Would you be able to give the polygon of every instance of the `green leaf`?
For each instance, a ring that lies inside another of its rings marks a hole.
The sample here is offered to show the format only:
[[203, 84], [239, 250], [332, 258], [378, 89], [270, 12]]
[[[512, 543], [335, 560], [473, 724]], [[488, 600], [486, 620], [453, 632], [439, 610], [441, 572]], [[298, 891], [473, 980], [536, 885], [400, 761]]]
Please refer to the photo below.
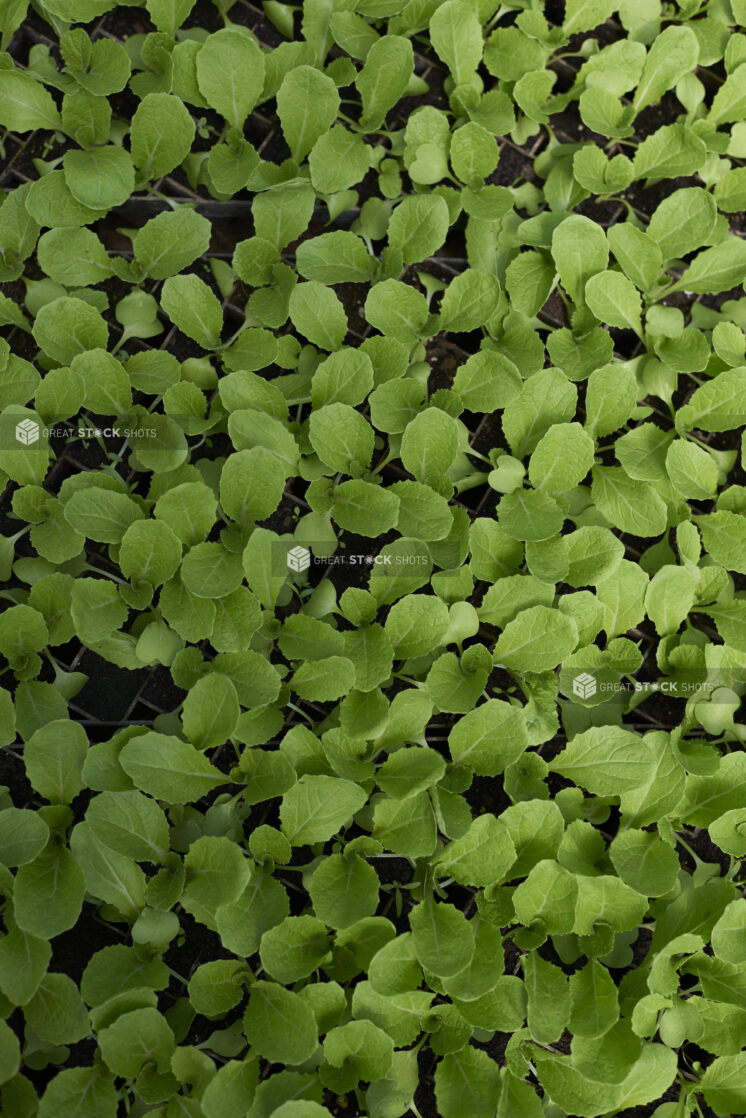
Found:
[[582, 481], [593, 464], [595, 447], [592, 438], [576, 423], [553, 425], [542, 437], [530, 458], [529, 479], [534, 487], [551, 491], [567, 491]]
[[38, 129], [61, 129], [62, 124], [59, 114], [52, 98], [42, 84], [29, 74], [17, 69], [11, 64], [10, 68], [4, 68], [0, 72], [0, 123], [11, 132], [26, 132]]
[[680, 408], [676, 418], [679, 429], [686, 430], [696, 427], [706, 431], [717, 432], [734, 429], [746, 424], [746, 404], [743, 399], [746, 388], [746, 367], [741, 367], [724, 370], [711, 380], [706, 381], [695, 390], [687, 404]]
[[33, 335], [39, 346], [52, 358], [61, 364], [68, 364], [77, 355], [93, 349], [107, 349], [108, 331], [105, 321], [95, 308], [77, 298], [63, 296], [45, 304], [37, 313], [33, 328]]
[[370, 281], [375, 271], [375, 260], [369, 253], [363, 241], [352, 232], [339, 230], [303, 241], [298, 247], [296, 254], [296, 265], [299, 273], [303, 278], [323, 284], [332, 284], [345, 282], [366, 283]]
[[49, 828], [41, 817], [32, 810], [9, 807], [0, 811], [0, 861], [6, 866], [15, 867], [31, 861], [43, 850], [49, 837]]
[[720, 1113], [729, 1113], [736, 1114], [746, 1106], [746, 1055], [742, 1052], [735, 1055], [717, 1057], [706, 1069], [700, 1081], [700, 1089], [708, 1105]]
[[67, 847], [50, 844], [35, 860], [20, 867], [15, 879], [14, 902], [14, 915], [19, 928], [43, 939], [50, 939], [74, 926], [81, 911], [85, 889], [84, 873]]
[[98, 839], [113, 850], [126, 857], [140, 861], [161, 862], [166, 857], [170, 846], [168, 824], [164, 813], [153, 800], [137, 791], [124, 791], [110, 792], [104, 791], [92, 799], [84, 817]]
[[497, 1063], [484, 1051], [468, 1046], [460, 1051], [446, 1055], [438, 1065], [435, 1072], [435, 1092], [439, 1113], [445, 1118], [462, 1118], [467, 1114], [477, 1118], [491, 1118], [495, 1113], [500, 1091], [500, 1077]]
[[209, 791], [227, 782], [226, 777], [209, 762], [206, 757], [191, 745], [175, 737], [151, 731], [127, 742], [119, 754], [120, 764], [137, 788], [168, 803], [186, 803], [199, 799]]
[[374, 868], [357, 855], [331, 854], [322, 860], [313, 872], [308, 891], [316, 914], [324, 923], [336, 929], [349, 927], [358, 921], [375, 914], [378, 905], [379, 891], [379, 878]]
[[651, 484], [631, 479], [621, 467], [599, 467], [593, 467], [592, 495], [596, 506], [608, 522], [624, 532], [643, 537], [659, 536], [666, 528], [667, 516], [665, 503]]
[[590, 30], [605, 22], [614, 10], [611, 0], [568, 0], [565, 11], [565, 18], [562, 29], [567, 36], [578, 32]]
[[439, 645], [448, 628], [449, 623], [448, 608], [439, 598], [430, 595], [410, 594], [403, 598], [392, 606], [385, 624], [385, 630], [392, 644], [396, 659], [406, 659], [423, 655]]
[[182, 721], [185, 733], [190, 742], [198, 748], [205, 749], [225, 744], [234, 732], [240, 713], [240, 709], [235, 686], [228, 677], [217, 673], [211, 673], [202, 677], [190, 688], [182, 709]]
[[616, 1023], [619, 1018], [619, 1005], [617, 988], [607, 969], [592, 957], [582, 969], [571, 975], [569, 984], [570, 988], [571, 1007], [569, 1027], [573, 1035], [594, 1038], [604, 1036]]
[[263, 968], [272, 979], [288, 985], [308, 976], [317, 969], [330, 951], [330, 941], [325, 925], [313, 915], [298, 916], [290, 916], [264, 933], [261, 940], [259, 951]]
[[363, 110], [361, 125], [369, 132], [374, 131], [382, 125], [387, 113], [399, 100], [405, 92], [414, 68], [412, 45], [408, 39], [394, 35], [385, 35], [372, 44], [367, 54], [364, 66], [355, 79], [355, 85], [361, 97]]
[[344, 656], [331, 655], [314, 661], [301, 664], [291, 678], [290, 685], [301, 698], [313, 701], [323, 701], [339, 699], [351, 689], [354, 683], [354, 664]]
[[496, 776], [521, 756], [528, 743], [524, 714], [520, 707], [514, 706], [503, 700], [489, 699], [458, 720], [449, 735], [448, 743], [450, 753], [454, 763], [465, 764], [480, 776]]
[[291, 320], [296, 329], [313, 344], [330, 351], [339, 349], [343, 343], [348, 329], [347, 317], [342, 303], [331, 289], [316, 280], [296, 284], [290, 295], [289, 310]]
[[[310, 151], [318, 139], [326, 133], [336, 120], [340, 102], [336, 87], [331, 78], [312, 66], [300, 65], [289, 71], [284, 77], [277, 94], [277, 109], [283, 132], [294, 160], [299, 163]], [[224, 66], [224, 54], [220, 53], [220, 67]]]
[[739, 73], [740, 67], [736, 67], [726, 78], [714, 95], [708, 116], [708, 121], [717, 126], [724, 123], [743, 120], [746, 113], [746, 76], [744, 72]]
[[717, 207], [711, 194], [701, 188], [692, 187], [675, 191], [661, 202], [653, 214], [648, 225], [647, 234], [660, 248], [665, 262], [682, 256], [706, 243], [714, 231], [717, 214]]
[[439, 875], [451, 877], [459, 883], [474, 886], [487, 886], [506, 879], [509, 870], [515, 861], [516, 851], [507, 829], [503, 823], [493, 815], [485, 814], [475, 819], [465, 834], [449, 844], [436, 860], [436, 870]]
[[296, 994], [274, 983], [259, 980], [252, 984], [248, 1008], [244, 1014], [243, 1025], [248, 1042], [256, 1052], [272, 1062], [278, 1062], [292, 1066], [302, 1064], [315, 1053], [318, 1042], [318, 1034], [315, 1018], [309, 1005]]
[[349, 781], [322, 775], [308, 775], [303, 777], [283, 796], [280, 808], [280, 817], [283, 831], [294, 846], [326, 841], [351, 822], [353, 816], [366, 803], [366, 793], [357, 785]]
[[114, 272], [106, 251], [96, 234], [86, 229], [56, 228], [42, 234], [37, 247], [37, 257], [43, 270], [52, 280], [65, 286], [85, 286], [97, 284], [109, 278]]
[[24, 1006], [24, 1015], [28, 1029], [42, 1040], [52, 1045], [71, 1044], [86, 1037], [91, 1031], [90, 1021], [76, 984], [66, 974], [48, 973], [43, 979], [32, 999]]
[[641, 298], [635, 287], [626, 276], [614, 271], [605, 271], [592, 276], [586, 284], [585, 295], [588, 306], [597, 319], [601, 322], [611, 326], [633, 329], [640, 336], [642, 331], [641, 320]]
[[110, 145], [87, 151], [71, 149], [65, 153], [63, 161], [66, 182], [74, 198], [83, 205], [93, 209], [107, 210], [125, 203], [134, 189], [135, 175], [131, 158], [124, 149], [115, 145]]
[[576, 623], [570, 616], [542, 605], [537, 605], [523, 611], [506, 625], [497, 642], [494, 652], [495, 662], [519, 671], [536, 672], [551, 670], [573, 651], [578, 641], [578, 631]]
[[442, 978], [453, 976], [468, 966], [474, 951], [474, 940], [472, 932], [463, 914], [457, 908], [445, 903], [437, 903], [431, 898], [417, 905], [410, 911], [409, 920], [415, 952], [422, 968]]
[[444, 293], [440, 308], [441, 324], [443, 328], [453, 332], [467, 332], [485, 324], [496, 310], [500, 293], [500, 286], [496, 276], [476, 269], [468, 269], [453, 279]]
[[661, 99], [664, 93], [673, 88], [680, 79], [694, 71], [699, 57], [699, 46], [697, 38], [690, 26], [667, 26], [654, 40], [649, 50], [643, 71], [634, 96], [633, 105], [635, 113]]
[[685, 271], [680, 279], [669, 288], [669, 293], [679, 290], [690, 292], [695, 294], [724, 292], [741, 283], [746, 265], [746, 243], [737, 238], [731, 237], [722, 242], [699, 253]]
[[381, 535], [395, 526], [398, 520], [400, 504], [397, 496], [385, 488], [363, 480], [349, 480], [337, 485], [334, 491], [334, 502], [331, 512], [334, 519], [340, 527], [350, 532], [371, 538]]
[[483, 46], [482, 27], [476, 12], [461, 0], [449, 0], [438, 7], [430, 20], [430, 38], [437, 54], [449, 69], [456, 85], [467, 83], [476, 71], [482, 57]]
[[552, 236], [551, 251], [562, 284], [570, 297], [577, 303], [583, 301], [586, 283], [593, 276], [604, 271], [608, 265], [609, 250], [603, 230], [600, 226], [588, 218], [578, 215], [572, 215], [557, 225]]
[[38, 1113], [39, 1118], [76, 1118], [80, 1111], [80, 1100], [85, 1099], [85, 1104], [92, 1118], [115, 1118], [118, 1102], [118, 1094], [114, 1085], [113, 1077], [109, 1077], [101, 1066], [95, 1067], [76, 1067], [66, 1068], [56, 1074], [49, 1082], [40, 1101]]
[[664, 636], [676, 632], [694, 604], [698, 580], [690, 569], [671, 565], [665, 565], [656, 572], [647, 588], [645, 598], [645, 608], [659, 635]]
[[312, 412], [309, 422], [309, 437], [312, 445], [321, 460], [333, 470], [345, 473], [359, 473], [369, 464], [374, 448], [374, 432], [370, 425], [358, 411], [346, 404], [336, 403], [327, 405]]
[[195, 133], [195, 125], [187, 109], [178, 97], [165, 93], [148, 93], [142, 100], [133, 116], [130, 133], [132, 160], [139, 173], [139, 181], [145, 182], [160, 178], [170, 172], [184, 160], [190, 151]]
[[133, 245], [135, 262], [143, 268], [146, 275], [155, 280], [177, 275], [207, 251], [210, 242], [211, 228], [208, 220], [186, 205], [182, 205], [176, 209], [164, 212], [151, 219], [140, 228], [134, 238]]
[[146, 0], [146, 6], [151, 19], [158, 30], [166, 33], [173, 37], [189, 15], [194, 6], [195, 0]]
[[153, 1062], [159, 1072], [164, 1072], [170, 1069], [170, 1060], [175, 1048], [174, 1035], [164, 1016], [153, 1006], [125, 1013], [98, 1033], [98, 1042], [104, 1061], [115, 1075], [130, 1077], [138, 1075], [144, 1064]]
[[82, 726], [66, 719], [49, 721], [31, 736], [26, 743], [24, 751], [24, 760], [27, 776], [36, 790], [51, 803], [66, 804], [71, 802], [83, 788], [82, 768], [88, 749], [87, 736]]
[[714, 561], [729, 570], [746, 574], [746, 518], [736, 513], [721, 508], [716, 512], [696, 517], [695, 522], [700, 530], [706, 552]]
[[161, 305], [177, 327], [184, 333], [206, 349], [216, 349], [219, 345], [223, 322], [222, 309], [218, 300], [209, 287], [196, 276], [191, 274], [168, 277], [163, 285], [161, 296]]
[[642, 787], [651, 778], [654, 768], [654, 755], [645, 739], [634, 733], [617, 727], [594, 727], [575, 736], [550, 764], [551, 768], [596, 795], [617, 795]]
[[[391, 246], [401, 249], [404, 264], [410, 264], [421, 261], [431, 256], [440, 248], [445, 241], [449, 225], [449, 211], [445, 201], [440, 195], [422, 195], [406, 196], [393, 212], [388, 224], [388, 241]], [[451, 5], [460, 5], [461, 0], [447, 0]], [[442, 11], [446, 4], [437, 11]]]
[[263, 88], [265, 75], [265, 62], [264, 55], [254, 38], [230, 28], [224, 28], [207, 36], [196, 56], [196, 75], [200, 92], [210, 106], [216, 110], [235, 128], [242, 129], [247, 116], [259, 99]]

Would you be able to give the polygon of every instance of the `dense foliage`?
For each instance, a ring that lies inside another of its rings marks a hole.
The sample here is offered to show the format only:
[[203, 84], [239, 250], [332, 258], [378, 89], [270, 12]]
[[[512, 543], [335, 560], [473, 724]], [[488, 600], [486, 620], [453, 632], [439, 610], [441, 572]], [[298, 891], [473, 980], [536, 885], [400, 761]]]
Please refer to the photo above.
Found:
[[[0, 477], [3, 482], [0, 863], [0, 1101], [11, 1118], [319, 1118], [330, 1115], [510, 1118], [746, 1112], [746, 904], [739, 882], [746, 849], [746, 731], [737, 714], [746, 684], [746, 500], [740, 427], [746, 422], [746, 242], [746, 1], [570, 0], [307, 0], [303, 3], [160, 0], [124, 7], [100, 0], [9, 0], [0, 6], [0, 120], [4, 162], [0, 211]], [[117, 716], [118, 693], [151, 698], [130, 704]], [[110, 706], [89, 717], [97, 686]]]

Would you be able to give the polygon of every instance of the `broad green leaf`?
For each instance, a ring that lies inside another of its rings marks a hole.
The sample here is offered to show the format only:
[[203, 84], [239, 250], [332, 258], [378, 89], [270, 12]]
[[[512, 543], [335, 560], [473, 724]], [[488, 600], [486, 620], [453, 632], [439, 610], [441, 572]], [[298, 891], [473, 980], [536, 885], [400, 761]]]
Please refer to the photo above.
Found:
[[0, 73], [0, 123], [10, 131], [22, 133], [38, 129], [60, 129], [62, 124], [58, 111], [52, 98], [43, 85], [30, 74], [16, 68], [11, 64], [9, 68], [4, 68]]
[[137, 233], [133, 241], [134, 259], [151, 279], [162, 279], [176, 275], [205, 253], [209, 247], [211, 228], [208, 220], [187, 206], [181, 206], [174, 210], [166, 211], [149, 220]]
[[316, 280], [312, 280], [296, 285], [290, 295], [290, 317], [293, 324], [300, 333], [314, 344], [326, 350], [338, 350], [343, 343], [348, 327], [347, 317], [343, 305], [332, 290]]
[[104, 791], [92, 799], [84, 817], [98, 839], [113, 850], [125, 856], [139, 861], [160, 862], [166, 857], [170, 846], [168, 824], [163, 812], [153, 800], [137, 791], [126, 791], [110, 792]]
[[589, 308], [599, 321], [608, 325], [633, 330], [638, 336], [642, 333], [641, 318], [641, 298], [635, 287], [626, 276], [614, 271], [605, 271], [594, 275], [588, 280], [585, 290], [585, 297]]
[[655, 755], [644, 738], [632, 732], [615, 727], [594, 727], [575, 736], [550, 764], [551, 768], [596, 795], [617, 795], [639, 788], [649, 781], [654, 771]]
[[608, 522], [624, 532], [643, 537], [659, 536], [665, 529], [667, 518], [665, 502], [651, 484], [631, 479], [621, 467], [598, 467], [593, 469], [592, 495], [596, 506]]
[[105, 321], [96, 309], [78, 298], [62, 296], [45, 304], [37, 313], [33, 329], [34, 337], [40, 347], [52, 358], [61, 364], [68, 364], [77, 355], [96, 348], [107, 349], [108, 331]]
[[686, 404], [680, 408], [677, 417], [677, 424], [680, 429], [687, 430], [696, 427], [706, 431], [717, 432], [734, 429], [746, 423], [746, 403], [744, 403], [744, 393], [746, 389], [746, 367], [740, 367], [724, 370], [711, 380], [707, 380], [696, 389]]
[[330, 940], [325, 924], [317, 918], [308, 914], [301, 916], [290, 916], [263, 934], [259, 950], [262, 966], [270, 978], [287, 985], [307, 977], [318, 968], [330, 951]]
[[578, 32], [590, 30], [605, 22], [614, 10], [611, 0], [568, 0], [565, 10], [565, 18], [562, 29], [567, 36]]
[[363, 113], [360, 122], [367, 131], [374, 131], [382, 125], [388, 112], [402, 96], [409, 82], [414, 67], [412, 46], [408, 39], [394, 35], [386, 35], [374, 42], [367, 54], [364, 66], [355, 79], [355, 85], [362, 99]]
[[275, 983], [261, 980], [252, 983], [248, 1007], [244, 1015], [243, 1026], [247, 1039], [254, 1050], [270, 1061], [293, 1065], [302, 1064], [315, 1053], [318, 1042], [318, 1031], [313, 1013], [309, 1005], [296, 994]]
[[[293, 159], [298, 163], [308, 154], [316, 142], [335, 123], [340, 102], [336, 87], [332, 79], [314, 67], [301, 65], [289, 71], [285, 76], [276, 95], [278, 116]], [[221, 68], [225, 65], [222, 51], [219, 56]]]
[[209, 748], [225, 744], [235, 730], [240, 712], [235, 686], [228, 677], [215, 672], [202, 677], [190, 688], [182, 709], [182, 722], [186, 736], [192, 744], [203, 750]]
[[645, 598], [645, 609], [660, 636], [665, 636], [676, 632], [694, 604], [698, 579], [690, 569], [671, 565], [664, 565], [654, 575], [647, 588]]
[[161, 305], [177, 327], [184, 333], [206, 349], [214, 349], [218, 347], [223, 323], [222, 309], [217, 298], [207, 284], [194, 274], [173, 276], [168, 277], [163, 286], [161, 296]]
[[448, 68], [457, 86], [468, 82], [477, 69], [482, 57], [483, 45], [483, 35], [480, 21], [474, 10], [460, 0], [449, 0], [439, 6], [430, 20], [430, 35], [432, 43], [440, 59]]
[[37, 246], [37, 255], [41, 268], [52, 280], [65, 286], [86, 286], [96, 284], [109, 278], [114, 272], [107, 253], [98, 237], [91, 230], [83, 229], [55, 228], [43, 234]]
[[523, 611], [506, 625], [497, 642], [494, 653], [495, 662], [516, 670], [526, 672], [539, 672], [553, 669], [575, 649], [578, 639], [578, 630], [575, 621], [567, 615], [542, 605], [537, 605]]
[[446, 1055], [435, 1070], [435, 1092], [439, 1113], [445, 1118], [463, 1118], [467, 1113], [475, 1118], [492, 1118], [495, 1112], [501, 1086], [498, 1065], [485, 1051], [468, 1046], [460, 1051]]
[[381, 486], [362, 480], [349, 480], [337, 485], [334, 491], [334, 502], [331, 512], [333, 518], [340, 527], [350, 532], [372, 538], [383, 534], [396, 525], [399, 517], [400, 502], [396, 494]]
[[467, 833], [449, 844], [437, 859], [436, 869], [439, 874], [453, 878], [461, 884], [476, 886], [488, 886], [505, 879], [515, 859], [515, 848], [505, 825], [493, 815], [486, 814], [479, 817], [471, 824]]
[[81, 911], [85, 889], [85, 883], [83, 873], [72, 853], [64, 846], [49, 845], [36, 859], [20, 867], [15, 879], [14, 900], [14, 915], [19, 928], [42, 939], [50, 939], [74, 926]]
[[224, 28], [209, 35], [203, 43], [196, 57], [196, 75], [200, 92], [210, 106], [216, 110], [235, 128], [242, 128], [247, 116], [259, 99], [264, 84], [265, 70], [264, 55], [255, 40], [251, 37], [231, 28]]
[[721, 508], [715, 512], [696, 517], [695, 522], [700, 530], [706, 552], [716, 562], [727, 569], [746, 574], [746, 519], [741, 515]]
[[461, 718], [452, 729], [448, 739], [449, 751], [454, 762], [466, 765], [480, 776], [496, 776], [521, 756], [528, 743], [524, 714], [521, 708], [497, 699], [489, 699]]
[[87, 736], [82, 726], [66, 719], [49, 721], [27, 740], [24, 751], [24, 760], [27, 776], [36, 790], [51, 803], [66, 804], [71, 802], [83, 788], [82, 768], [88, 749]]
[[680, 79], [695, 70], [699, 55], [699, 46], [696, 35], [690, 27], [673, 25], [666, 28], [657, 36], [650, 47], [642, 74], [634, 96], [633, 105], [635, 113], [661, 99], [664, 93], [673, 88]]
[[474, 951], [474, 940], [472, 932], [463, 914], [457, 908], [445, 903], [437, 903], [431, 898], [410, 910], [409, 919], [415, 952], [422, 968], [444, 979], [456, 974], [467, 966]]
[[442, 327], [452, 332], [467, 332], [485, 324], [497, 309], [500, 292], [499, 282], [495, 276], [489, 273], [470, 268], [453, 279], [444, 293], [440, 309]]
[[133, 115], [130, 133], [132, 158], [141, 182], [158, 179], [167, 174], [182, 162], [189, 153], [195, 134], [195, 125], [187, 109], [178, 97], [165, 93], [147, 93]]
[[129, 1077], [137, 1075], [146, 1063], [154, 1062], [158, 1071], [164, 1072], [170, 1069], [170, 1060], [175, 1048], [174, 1035], [164, 1016], [153, 1006], [125, 1013], [98, 1033], [98, 1042], [104, 1061], [114, 1074]]
[[357, 785], [349, 781], [323, 775], [310, 775], [302, 777], [283, 797], [280, 809], [280, 817], [283, 831], [294, 846], [326, 841], [351, 822], [353, 815], [366, 803], [366, 793]]
[[666, 262], [682, 256], [706, 243], [714, 230], [717, 213], [717, 207], [711, 194], [701, 188], [692, 187], [675, 191], [661, 202], [651, 217], [646, 234], [657, 243]]
[[120, 763], [137, 788], [168, 803], [187, 803], [200, 798], [213, 789], [227, 782], [226, 777], [209, 762], [206, 757], [191, 745], [169, 735], [150, 731], [127, 742], [119, 755]]
[[[401, 249], [404, 263], [410, 264], [424, 260], [434, 254], [445, 241], [449, 225], [449, 212], [445, 200], [439, 195], [408, 195], [394, 210], [388, 224], [388, 241], [390, 245]], [[451, 5], [460, 5], [462, 0], [448, 0]], [[437, 11], [442, 11], [446, 4]]]
[[713, 247], [706, 249], [698, 254], [684, 272], [681, 278], [669, 288], [669, 292], [681, 290], [697, 294], [723, 292], [742, 282], [746, 260], [746, 244], [738, 238], [731, 237]]
[[72, 195], [79, 203], [92, 209], [107, 210], [126, 202], [135, 187], [135, 174], [131, 158], [122, 147], [110, 145], [87, 151], [69, 149], [65, 154], [63, 161], [66, 183]]
[[587, 281], [593, 276], [604, 271], [608, 265], [609, 250], [603, 230], [599, 225], [584, 216], [572, 215], [557, 225], [552, 236], [551, 251], [563, 287], [576, 303], [583, 300]]

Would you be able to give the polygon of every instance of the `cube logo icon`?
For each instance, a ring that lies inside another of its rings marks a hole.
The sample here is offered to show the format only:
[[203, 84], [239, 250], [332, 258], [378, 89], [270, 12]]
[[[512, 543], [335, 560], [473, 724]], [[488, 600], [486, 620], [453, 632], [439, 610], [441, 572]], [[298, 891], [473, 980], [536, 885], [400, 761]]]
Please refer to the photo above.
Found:
[[16, 425], [15, 434], [17, 441], [25, 446], [29, 446], [38, 441], [40, 432], [39, 425], [33, 420], [27, 418], [21, 421]]
[[594, 696], [597, 689], [597, 685], [594, 676], [589, 673], [581, 673], [573, 679], [572, 689], [574, 694], [581, 699], [588, 699]]
[[287, 552], [286, 560], [288, 568], [296, 573], [300, 573], [306, 570], [310, 567], [311, 559], [311, 553], [307, 548], [297, 545]]

